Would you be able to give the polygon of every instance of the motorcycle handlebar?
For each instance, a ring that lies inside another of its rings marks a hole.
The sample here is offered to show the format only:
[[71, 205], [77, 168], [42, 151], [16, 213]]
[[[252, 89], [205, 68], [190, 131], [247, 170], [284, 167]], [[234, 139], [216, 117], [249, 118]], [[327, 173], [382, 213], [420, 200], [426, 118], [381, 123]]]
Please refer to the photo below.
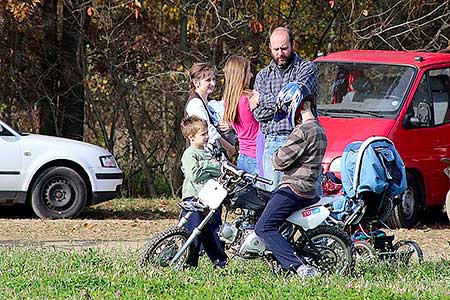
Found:
[[265, 184], [272, 185], [273, 181], [269, 179], [262, 177], [261, 177], [257, 175], [252, 175], [247, 173], [245, 176], [246, 176], [253, 180], [259, 181]]
[[261, 177], [257, 175], [253, 175], [245, 172], [241, 170], [236, 169], [235, 167], [230, 164], [226, 162], [223, 163], [224, 168], [230, 171], [236, 175], [243, 178], [247, 178], [252, 180], [255, 181], [259, 181], [265, 184], [271, 185], [273, 182], [272, 180]]

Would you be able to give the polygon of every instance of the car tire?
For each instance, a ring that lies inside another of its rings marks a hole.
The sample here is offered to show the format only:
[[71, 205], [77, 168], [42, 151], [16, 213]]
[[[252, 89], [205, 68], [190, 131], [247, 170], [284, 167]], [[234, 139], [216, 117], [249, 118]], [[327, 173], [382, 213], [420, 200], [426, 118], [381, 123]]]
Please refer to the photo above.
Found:
[[79, 174], [72, 169], [65, 167], [53, 167], [46, 170], [37, 177], [32, 186], [31, 193], [31, 207], [35, 214], [41, 218], [59, 219], [64, 218], [72, 218], [77, 216], [85, 206], [87, 198], [87, 191], [85, 183]]
[[445, 210], [448, 218], [450, 221], [450, 190], [447, 192], [445, 204]]
[[400, 195], [399, 203], [394, 206], [390, 215], [386, 221], [388, 226], [395, 228], [410, 228], [417, 224], [417, 220], [419, 205], [421, 202], [422, 193], [421, 192], [419, 183], [417, 179], [414, 175], [407, 173], [407, 190]]

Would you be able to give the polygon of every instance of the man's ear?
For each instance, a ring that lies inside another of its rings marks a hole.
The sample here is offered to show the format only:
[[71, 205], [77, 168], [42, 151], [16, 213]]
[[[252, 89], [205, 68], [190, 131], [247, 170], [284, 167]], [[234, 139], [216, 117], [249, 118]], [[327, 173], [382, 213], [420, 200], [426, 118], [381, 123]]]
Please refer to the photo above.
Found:
[[295, 42], [293, 39], [291, 46], [292, 50], [295, 50]]

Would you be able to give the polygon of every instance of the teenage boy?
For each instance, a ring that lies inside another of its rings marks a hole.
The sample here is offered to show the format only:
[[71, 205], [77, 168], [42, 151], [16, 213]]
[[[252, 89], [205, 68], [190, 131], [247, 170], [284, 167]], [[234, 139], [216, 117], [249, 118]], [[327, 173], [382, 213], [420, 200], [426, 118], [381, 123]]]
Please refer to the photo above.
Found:
[[295, 253], [294, 249], [279, 231], [280, 226], [293, 212], [311, 205], [318, 201], [318, 179], [321, 173], [321, 164], [327, 144], [325, 131], [312, 112], [314, 108], [313, 97], [310, 97], [303, 87], [296, 83], [290, 83], [278, 94], [277, 105], [279, 112], [274, 116], [275, 121], [287, 118], [294, 128], [292, 132], [288, 137], [286, 143], [273, 154], [272, 161], [275, 169], [284, 173], [279, 185], [279, 188], [272, 196], [256, 225], [255, 231], [258, 236], [262, 238], [277, 260], [285, 270], [296, 272], [300, 277], [311, 277], [319, 275], [318, 268], [306, 266], [304, 259]]

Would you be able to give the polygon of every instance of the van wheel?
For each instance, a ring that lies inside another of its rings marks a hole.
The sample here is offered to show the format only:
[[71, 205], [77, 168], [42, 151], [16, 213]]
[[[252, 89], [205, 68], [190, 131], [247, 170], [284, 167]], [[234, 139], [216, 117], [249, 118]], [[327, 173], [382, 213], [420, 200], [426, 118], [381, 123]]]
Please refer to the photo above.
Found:
[[410, 228], [417, 223], [417, 216], [421, 197], [420, 186], [418, 181], [414, 175], [407, 173], [407, 184], [408, 186], [406, 191], [400, 195], [399, 203], [394, 207], [390, 215], [386, 221], [389, 226], [393, 228]]
[[46, 170], [36, 178], [31, 190], [31, 206], [35, 214], [41, 218], [48, 218], [55, 219], [76, 217], [82, 210], [86, 204], [87, 196], [87, 191], [85, 183], [78, 173], [71, 169], [66, 167], [53, 167]]

